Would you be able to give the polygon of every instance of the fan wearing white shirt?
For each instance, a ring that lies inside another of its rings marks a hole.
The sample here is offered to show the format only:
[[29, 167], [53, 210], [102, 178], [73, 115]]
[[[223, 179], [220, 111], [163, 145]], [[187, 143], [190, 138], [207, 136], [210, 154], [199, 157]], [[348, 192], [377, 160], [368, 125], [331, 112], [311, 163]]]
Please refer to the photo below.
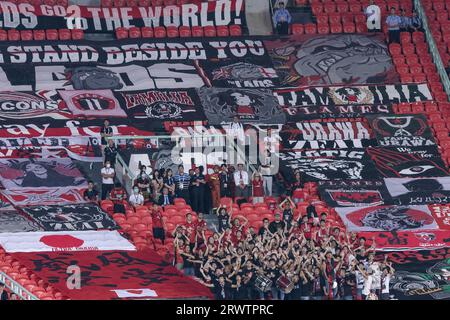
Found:
[[270, 151], [271, 153], [275, 153], [275, 152], [280, 149], [277, 146], [282, 139], [281, 138], [278, 134], [273, 134], [272, 132], [272, 128], [268, 128], [266, 137], [264, 137], [263, 142], [264, 140], [264, 145], [265, 149]]
[[236, 187], [235, 192], [235, 197], [240, 198], [248, 198], [248, 193], [249, 178], [248, 174], [245, 170], [244, 172], [244, 168], [243, 164], [238, 164], [238, 169], [233, 174]]
[[234, 140], [238, 140], [242, 143], [246, 142], [245, 141], [245, 136], [243, 126], [238, 116], [234, 116], [233, 118], [233, 122], [231, 122], [228, 129], [228, 133]]
[[140, 206], [144, 204], [144, 199], [143, 195], [139, 192], [139, 188], [138, 187], [134, 187], [133, 192], [130, 196], [129, 199], [129, 203], [134, 207]]
[[388, 263], [387, 261], [387, 257], [386, 255], [384, 264], [385, 266], [382, 271], [381, 280], [381, 300], [390, 300], [390, 282], [391, 278], [395, 271], [396, 270], [392, 267], [392, 263]]
[[101, 169], [102, 183], [102, 200], [105, 200], [113, 188], [114, 186], [114, 182], [115, 172], [114, 168], [111, 167], [111, 165], [110, 161], [105, 161], [105, 166]]

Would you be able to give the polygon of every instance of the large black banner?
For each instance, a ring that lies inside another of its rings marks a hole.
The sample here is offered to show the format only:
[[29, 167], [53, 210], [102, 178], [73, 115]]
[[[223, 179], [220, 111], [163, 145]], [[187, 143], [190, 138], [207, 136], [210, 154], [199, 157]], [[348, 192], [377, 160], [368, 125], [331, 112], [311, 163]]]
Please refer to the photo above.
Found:
[[351, 180], [345, 181], [341, 180], [339, 181], [319, 181], [318, 189], [322, 200], [332, 207], [353, 207], [376, 206], [390, 203], [391, 202], [389, 194], [383, 180]]
[[[195, 39], [174, 39], [170, 41], [143, 38], [100, 43], [88, 41], [61, 41], [56, 44], [52, 42], [38, 42], [33, 45], [18, 46], [14, 43], [8, 42], [0, 44], [0, 90], [31, 92], [42, 90], [102, 90], [131, 91], [161, 89], [178, 89], [197, 88], [207, 85], [219, 85], [223, 87], [275, 87], [277, 77], [262, 41], [254, 38], [250, 39], [235, 38], [203, 40]], [[252, 63], [242, 63], [247, 60]]]
[[53, 29], [76, 28], [85, 30], [89, 32], [112, 32], [119, 27], [141, 27], [148, 26], [152, 27], [161, 26], [202, 26], [245, 25], [245, 18], [243, 0], [219, 0], [213, 1], [178, 5], [138, 7], [89, 7], [73, 5], [66, 7], [58, 5], [49, 5], [45, 4], [34, 6], [28, 3], [17, 4], [10, 2], [1, 2], [0, 27], [7, 29], [11, 28], [18, 29]]
[[364, 148], [377, 145], [376, 140], [371, 138], [370, 130], [364, 121], [345, 121], [341, 119], [341, 121], [319, 122], [300, 122], [283, 126], [279, 134], [282, 141], [281, 142], [284, 149], [345, 149]]
[[35, 221], [43, 227], [45, 231], [75, 231], [107, 229], [118, 229], [118, 227], [114, 221], [99, 207], [93, 204], [75, 204], [71, 205], [52, 205], [28, 207], [21, 209]]
[[[407, 148], [400, 148], [400, 150], [396, 150], [395, 148], [368, 148], [367, 153], [371, 158], [380, 174], [384, 177], [409, 177], [413, 178], [418, 177], [438, 177], [447, 176], [448, 174], [447, 166], [440, 157], [433, 157], [435, 150], [418, 150], [417, 153], [408, 151]], [[424, 154], [427, 157], [423, 157]]]
[[231, 122], [234, 116], [238, 116], [242, 122], [251, 123], [284, 124], [286, 120], [285, 116], [277, 102], [271, 90], [267, 89], [240, 89], [210, 88], [205, 87], [197, 90], [202, 105], [206, 116], [210, 125], [216, 125]]
[[[395, 298], [405, 300], [424, 300], [428, 299], [435, 300], [446, 300], [450, 299], [450, 248], [446, 248], [430, 251], [417, 251], [395, 252], [387, 254], [388, 260], [394, 262], [395, 273], [390, 282], [390, 290]], [[379, 256], [380, 260], [383, 259], [384, 254]]]
[[418, 114], [419, 115], [387, 115], [367, 116], [371, 126], [381, 146], [389, 146], [412, 147], [435, 145], [435, 143], [432, 132], [427, 122], [426, 116]]
[[199, 99], [195, 90], [188, 89], [186, 90], [151, 90], [116, 93], [116, 97], [120, 101], [120, 105], [126, 110], [129, 120], [131, 120], [135, 126], [142, 128], [147, 128], [156, 130], [161, 129], [165, 121], [202, 121], [206, 120]]
[[313, 87], [293, 89], [281, 89], [274, 92], [281, 106], [300, 108], [298, 107], [305, 107], [353, 105], [388, 105], [403, 102], [427, 101], [432, 100], [432, 96], [427, 84], [401, 84], [397, 85], [373, 85], [357, 86], [359, 85], [345, 86]]
[[396, 203], [403, 205], [430, 204], [444, 204], [450, 202], [450, 177], [432, 177], [428, 178], [386, 178], [385, 182], [391, 196]]
[[281, 161], [281, 165], [286, 169], [284, 173], [292, 175], [294, 171], [299, 171], [303, 177], [303, 181], [349, 180], [369, 180], [377, 178], [377, 172], [370, 159], [366, 154], [364, 149], [335, 150], [313, 150], [293, 152], [281, 152], [279, 155]]

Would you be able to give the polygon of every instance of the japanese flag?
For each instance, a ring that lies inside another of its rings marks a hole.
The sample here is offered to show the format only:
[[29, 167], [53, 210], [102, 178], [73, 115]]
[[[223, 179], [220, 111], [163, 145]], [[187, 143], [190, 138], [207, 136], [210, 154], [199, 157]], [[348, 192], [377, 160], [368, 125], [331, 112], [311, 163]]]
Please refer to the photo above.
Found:
[[158, 297], [157, 293], [153, 290], [146, 288], [142, 289], [127, 289], [111, 290], [116, 293], [119, 298], [137, 298], [154, 297]]

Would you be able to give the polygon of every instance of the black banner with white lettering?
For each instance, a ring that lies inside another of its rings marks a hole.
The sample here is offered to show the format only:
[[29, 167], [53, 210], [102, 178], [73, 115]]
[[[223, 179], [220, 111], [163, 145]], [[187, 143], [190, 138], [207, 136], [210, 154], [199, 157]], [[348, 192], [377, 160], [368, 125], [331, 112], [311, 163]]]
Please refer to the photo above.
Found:
[[99, 207], [93, 204], [75, 204], [71, 205], [54, 205], [27, 207], [22, 209], [23, 211], [44, 228], [44, 231], [81, 231], [86, 230], [115, 229], [119, 228], [113, 220]]
[[10, 2], [1, 2], [0, 28], [8, 29], [62, 29], [66, 28], [73, 29], [82, 29], [88, 32], [114, 32], [117, 27], [132, 27], [183, 26], [216, 26], [239, 25], [245, 26], [245, 7], [242, 0], [219, 0], [214, 1], [177, 5], [138, 7], [91, 7], [72, 5], [66, 7], [58, 5], [48, 5], [44, 4], [37, 6], [26, 3], [17, 4]]
[[425, 115], [418, 114], [416, 115], [387, 115], [367, 116], [371, 127], [381, 146], [415, 147], [435, 145], [435, 143], [431, 129], [428, 125], [427, 120]]
[[283, 126], [279, 134], [281, 138], [283, 149], [344, 149], [365, 148], [369, 146], [377, 146], [376, 139], [371, 139], [371, 135], [368, 127], [364, 121], [340, 121], [320, 122], [299, 122], [295, 124]]
[[319, 181], [318, 189], [322, 200], [332, 207], [355, 207], [374, 206], [388, 204], [391, 202], [390, 197], [383, 180], [350, 180], [346, 181], [340, 180], [342, 181]]
[[[165, 41], [144, 38], [98, 43], [89, 41], [75, 42], [38, 42], [31, 45], [18, 45], [10, 42], [0, 43], [0, 91], [16, 91], [29, 92], [44, 90], [100, 90], [133, 91], [159, 89], [176, 89], [199, 88], [205, 85], [210, 86], [215, 85], [223, 87], [272, 87], [276, 85], [277, 76], [272, 67], [272, 63], [261, 40], [252, 39], [230, 38], [223, 40], [212, 39], [207, 41], [198, 39]], [[253, 63], [242, 63], [244, 59]]]
[[280, 105], [287, 107], [293, 107], [297, 108], [302, 107], [354, 105], [378, 105], [382, 104], [387, 105], [404, 102], [429, 101], [433, 99], [427, 84], [401, 84], [397, 85], [340, 86], [324, 87], [310, 87], [306, 89], [286, 89], [276, 90], [275, 93], [279, 101]]
[[116, 93], [116, 97], [120, 101], [120, 105], [125, 109], [129, 119], [132, 121], [134, 126], [145, 129], [161, 130], [164, 122], [169, 121], [182, 121], [186, 122], [193, 121], [205, 121], [206, 117], [203, 112], [196, 90], [188, 89], [186, 90], [152, 90], [125, 92], [120, 92]]
[[297, 152], [281, 152], [279, 155], [285, 174], [292, 176], [294, 172], [299, 171], [303, 177], [302, 181], [315, 181], [338, 180], [369, 180], [376, 179], [378, 175], [374, 166], [364, 149], [359, 149], [347, 150], [344, 149], [340, 150], [312, 150]]

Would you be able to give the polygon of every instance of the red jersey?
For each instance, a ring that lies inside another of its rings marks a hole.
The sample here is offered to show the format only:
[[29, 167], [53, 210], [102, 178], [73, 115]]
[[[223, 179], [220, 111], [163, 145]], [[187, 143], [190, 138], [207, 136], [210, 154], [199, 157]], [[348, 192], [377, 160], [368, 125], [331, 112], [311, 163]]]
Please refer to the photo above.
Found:
[[150, 214], [151, 214], [152, 221], [153, 225], [153, 228], [163, 228], [162, 218], [162, 214], [160, 210], [158, 209], [156, 210], [151, 210]]
[[[111, 191], [110, 196], [111, 200], [116, 204], [122, 204], [125, 199], [126, 201], [126, 193], [124, 189], [122, 188], [116, 189], [118, 188], [115, 188]], [[115, 200], [112, 199], [117, 199]]]
[[189, 239], [191, 244], [192, 243], [195, 243], [195, 237], [196, 223], [194, 222], [190, 222], [192, 223], [185, 222], [184, 226], [186, 230], [186, 235]]
[[262, 180], [257, 181], [255, 180], [252, 181], [253, 192], [253, 196], [256, 197], [264, 197], [263, 182]]

